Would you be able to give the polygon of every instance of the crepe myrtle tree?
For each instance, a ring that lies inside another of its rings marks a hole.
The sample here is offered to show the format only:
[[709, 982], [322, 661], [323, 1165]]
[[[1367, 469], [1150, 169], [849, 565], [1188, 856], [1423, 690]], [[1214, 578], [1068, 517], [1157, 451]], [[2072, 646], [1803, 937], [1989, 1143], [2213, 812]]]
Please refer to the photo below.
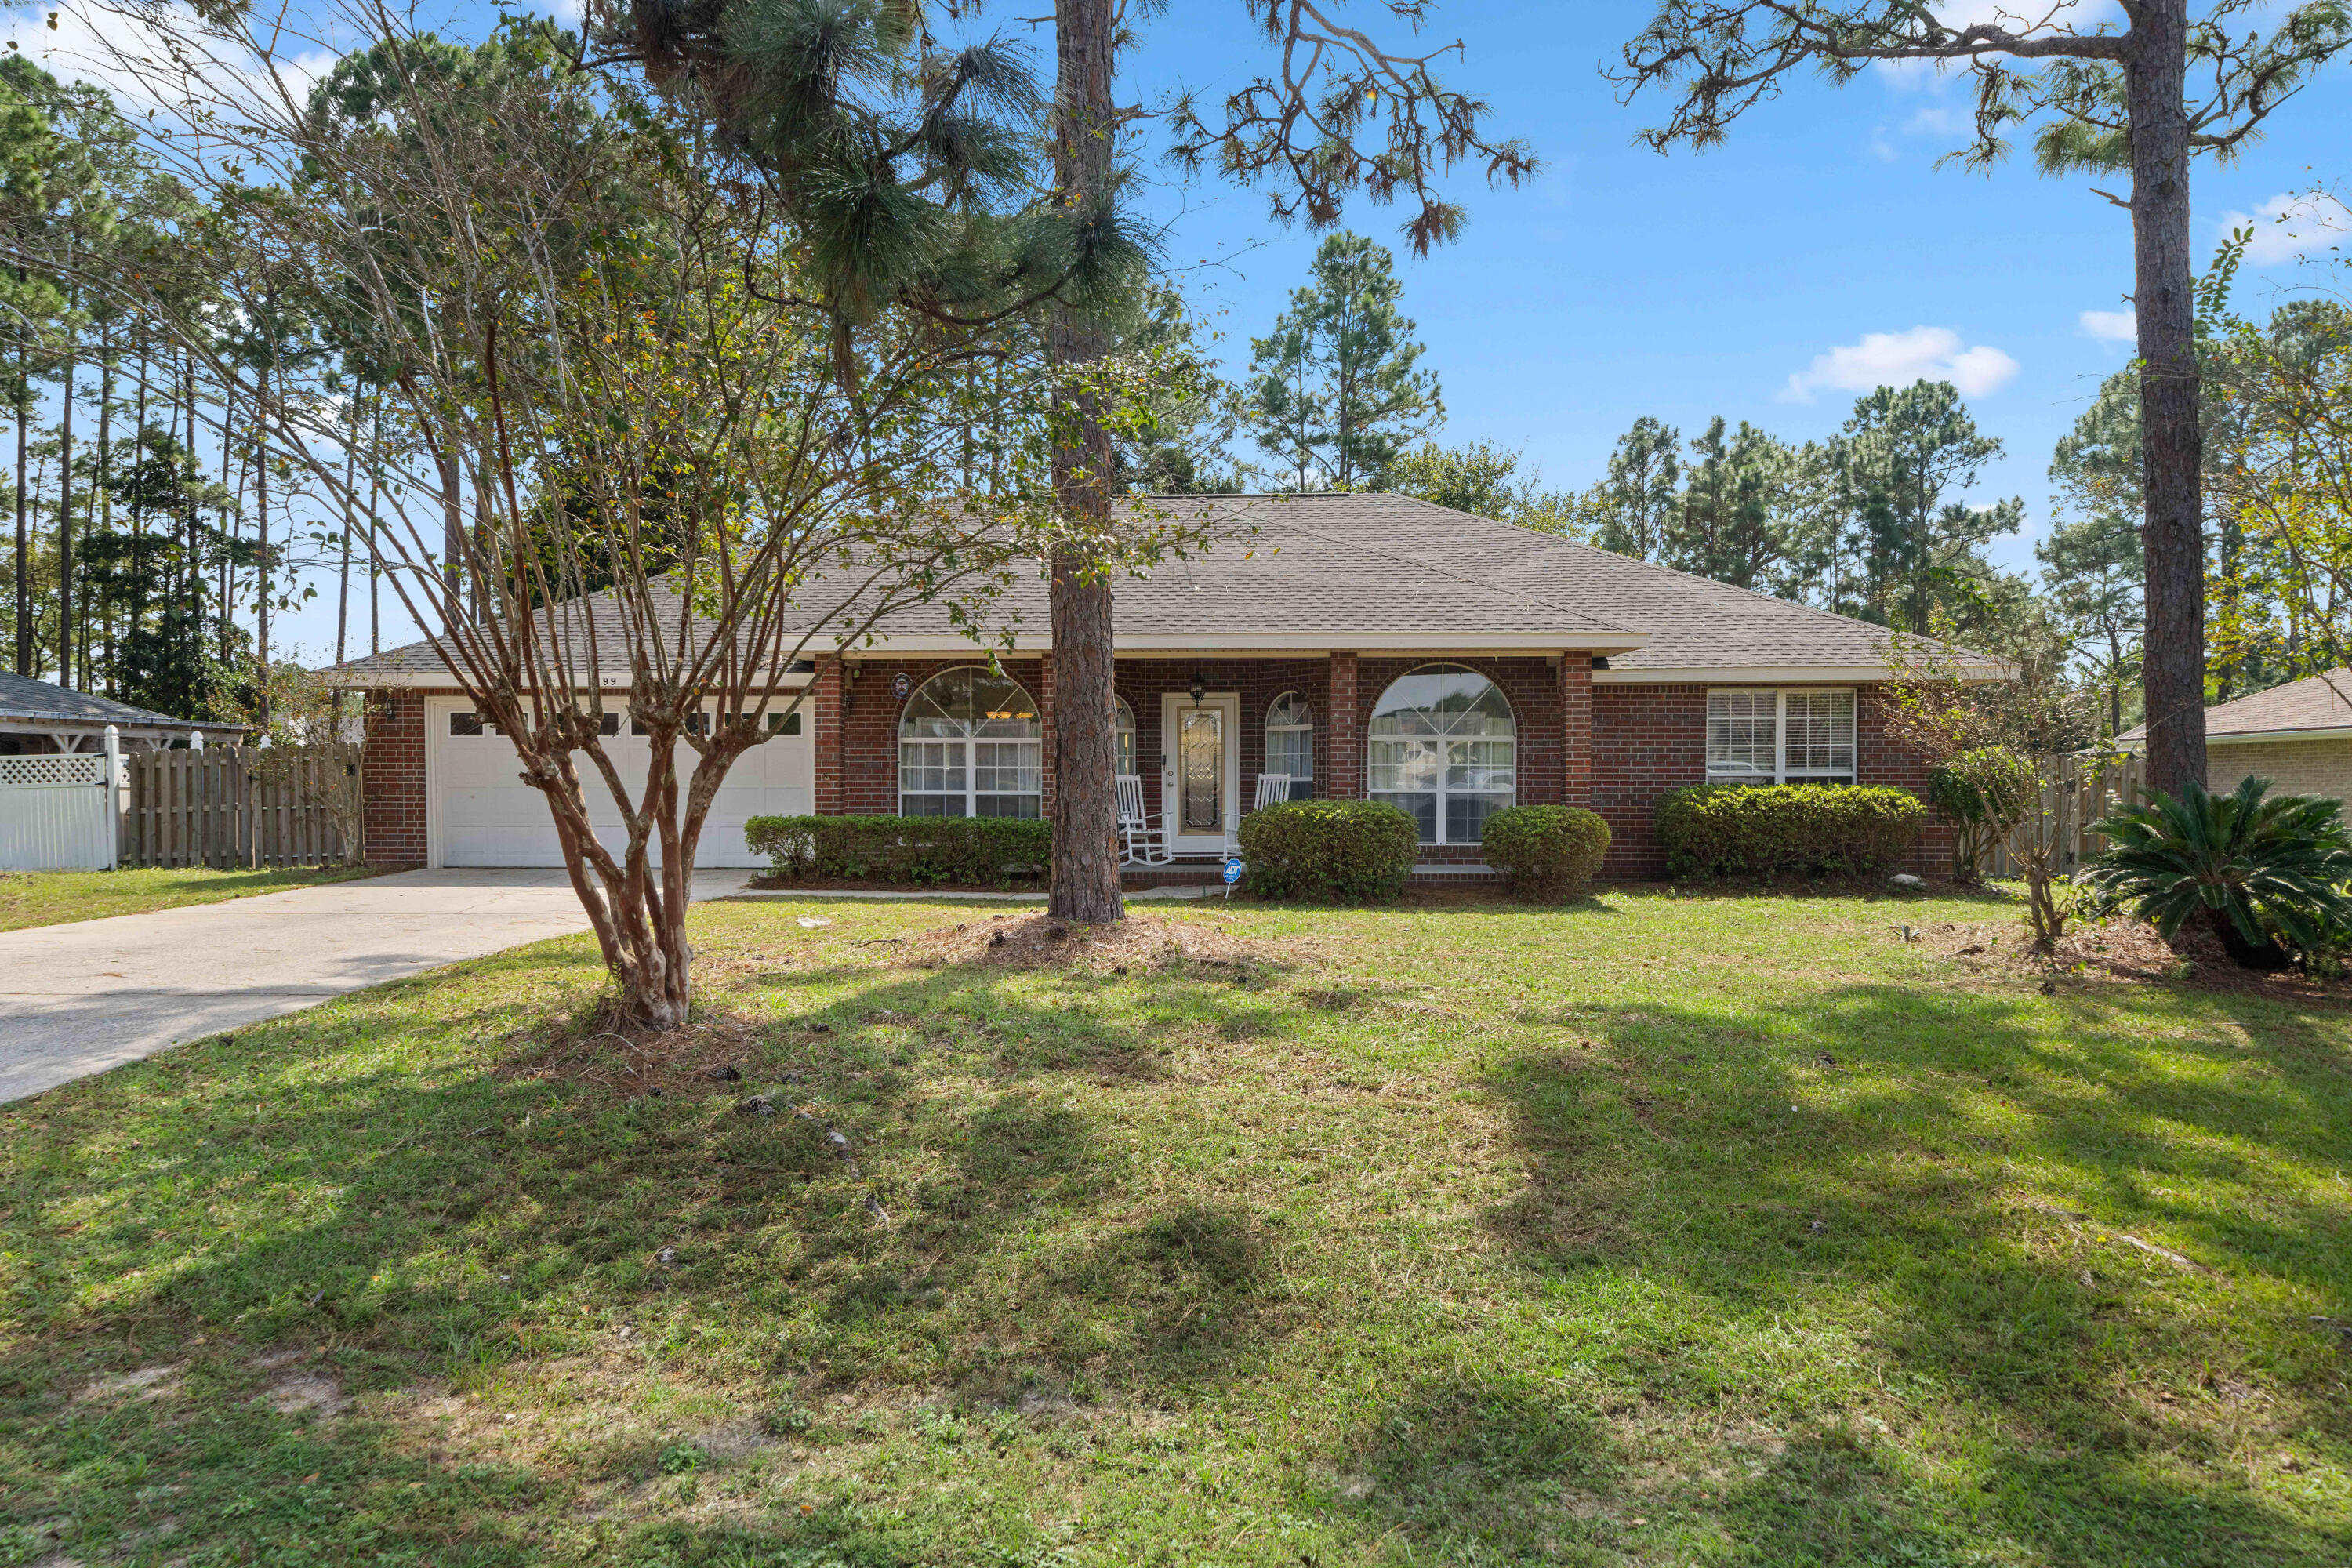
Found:
[[[974, 420], [972, 356], [993, 353], [983, 332], [887, 308], [847, 324], [808, 293], [802, 237], [773, 222], [761, 184], [711, 154], [698, 130], [570, 63], [551, 29], [519, 25], [463, 58], [374, 8], [336, 18], [376, 79], [355, 107], [339, 76], [310, 89], [276, 63], [318, 41], [242, 23], [145, 13], [168, 49], [126, 30], [112, 68], [133, 75], [159, 58], [151, 139], [158, 163], [205, 197], [214, 219], [172, 237], [215, 257], [231, 312], [268, 299], [302, 302], [383, 395], [382, 427], [348, 463], [353, 427], [323, 384], [275, 384], [260, 415], [274, 449], [331, 512], [352, 503], [352, 472], [383, 474], [367, 546], [457, 686], [515, 747], [523, 780], [542, 794], [627, 1018], [656, 1026], [681, 1021], [692, 994], [685, 918], [698, 837], [728, 769], [803, 697], [779, 681], [800, 658], [860, 644], [896, 611], [938, 602], [982, 644], [1013, 635], [996, 604], [1024, 560], [1052, 552], [1057, 538], [1045, 476], [1069, 386], [1018, 363], [985, 382], [1001, 403]], [[136, 268], [111, 280], [156, 326], [230, 377], [205, 321], [140, 289]], [[1163, 367], [1109, 361], [1078, 388], [1114, 422]], [[977, 428], [1013, 482], [994, 496], [956, 492], [950, 481]], [[627, 777], [605, 740], [623, 725], [604, 692], [614, 686], [651, 754], [644, 777]], [[600, 835], [588, 802], [607, 796], [622, 831]]]
[[2342, 1], [2116, 0], [2120, 16], [2071, 0], [2006, 0], [1995, 5], [1939, 6], [1903, 0], [1668, 0], [1606, 73], [1628, 100], [1648, 89], [1672, 100], [1670, 117], [1641, 136], [1661, 152], [1681, 143], [1703, 150], [1722, 141], [1732, 120], [1782, 91], [1792, 74], [1811, 68], [1842, 85], [1874, 63], [1923, 61], [1967, 70], [1976, 86], [1975, 136], [1956, 155], [1965, 166], [1985, 168], [2007, 155], [2012, 132], [2031, 127], [2036, 161], [2045, 173], [2129, 171], [2128, 195], [2101, 192], [2132, 215], [2143, 449], [2147, 634], [2144, 665], [2150, 787], [2173, 794], [2205, 778], [2200, 399], [2190, 231], [2190, 163], [2200, 153], [2228, 159], [2313, 72], [2352, 43], [2352, 9]]

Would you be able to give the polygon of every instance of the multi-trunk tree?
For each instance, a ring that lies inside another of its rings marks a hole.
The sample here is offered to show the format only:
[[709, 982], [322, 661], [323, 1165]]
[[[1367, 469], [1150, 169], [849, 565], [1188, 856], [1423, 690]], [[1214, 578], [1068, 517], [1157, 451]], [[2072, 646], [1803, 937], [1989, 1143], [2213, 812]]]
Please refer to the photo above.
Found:
[[2234, 0], [2116, 0], [2120, 16], [2071, 0], [2020, 8], [1939, 7], [1902, 0], [1666, 0], [1611, 74], [1628, 98], [1652, 89], [1673, 99], [1667, 121], [1642, 133], [1650, 146], [1706, 148], [1722, 142], [1732, 121], [1811, 70], [1841, 85], [1878, 63], [1924, 62], [1969, 72], [1976, 89], [1975, 133], [1960, 160], [1982, 167], [2006, 156], [2013, 132], [2032, 127], [2037, 161], [2046, 174], [2129, 172], [2129, 195], [2109, 197], [2130, 212], [2133, 233], [2143, 472], [2147, 645], [2143, 673], [2151, 785], [2169, 793], [2205, 780], [2203, 570], [2199, 370], [2190, 218], [2191, 162], [2200, 154], [2228, 156], [2320, 66], [2352, 44], [2352, 9], [2337, 0], [2277, 5]]

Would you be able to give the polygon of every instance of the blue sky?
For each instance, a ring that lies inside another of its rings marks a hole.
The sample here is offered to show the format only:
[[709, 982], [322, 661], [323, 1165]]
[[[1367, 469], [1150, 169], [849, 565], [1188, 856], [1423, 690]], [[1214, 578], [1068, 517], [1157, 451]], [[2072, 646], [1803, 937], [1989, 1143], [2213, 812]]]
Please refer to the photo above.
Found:
[[[1693, 434], [1717, 412], [1796, 441], [1832, 432], [1867, 385], [1928, 374], [1959, 381], [1982, 429], [2007, 444], [1975, 498], [2024, 497], [2029, 527], [1993, 548], [2003, 565], [2031, 567], [2031, 540], [2046, 525], [2049, 452], [2128, 347], [2085, 326], [2085, 312], [2106, 312], [2108, 332], [2126, 330], [2131, 272], [2128, 217], [2077, 179], [2047, 180], [2018, 163], [1983, 177], [1932, 165], [1958, 142], [1969, 104], [1965, 84], [1921, 73], [1871, 72], [1840, 90], [1809, 78], [1734, 125], [1727, 145], [1704, 154], [1648, 153], [1633, 140], [1665, 106], [1654, 99], [1622, 107], [1597, 69], [1651, 14], [1645, 0], [1573, 5], [1436, 0], [1424, 41], [1465, 43], [1444, 76], [1491, 104], [1490, 130], [1530, 142], [1544, 168], [1526, 187], [1491, 191], [1467, 170], [1453, 183], [1471, 209], [1462, 237], [1427, 258], [1412, 258], [1396, 239], [1405, 211], [1356, 203], [1344, 224], [1398, 247], [1406, 302], [1444, 388], [1449, 444], [1487, 439], [1523, 452], [1551, 485], [1582, 487], [1601, 475], [1612, 442], [1638, 416], [1654, 415]], [[1273, 226], [1263, 195], [1209, 177], [1187, 186], [1157, 157], [1146, 157], [1141, 203], [1165, 232], [1166, 260], [1223, 337], [1219, 345], [1236, 371], [1304, 272], [1318, 236]], [[2352, 65], [2342, 64], [2272, 117], [2268, 135], [2230, 167], [2197, 166], [2196, 243], [2207, 254], [2233, 215], [2263, 215], [2315, 183], [2352, 177]], [[1239, 0], [1177, 0], [1120, 67], [1122, 97], [1152, 107], [1181, 85], [1214, 102], [1267, 56]], [[2265, 310], [2300, 278], [2283, 228], [2265, 224], [2238, 299], [2242, 309]], [[56, 41], [28, 12], [0, 16], [0, 30], [34, 50]], [[289, 628], [315, 652], [331, 632], [332, 609], [314, 606]], [[446, 33], [479, 32], [497, 13], [484, 5], [452, 5]], [[1340, 14], [1394, 36], [1382, 5], [1354, 0]], [[982, 19], [1022, 40], [1024, 6], [1003, 4]]]

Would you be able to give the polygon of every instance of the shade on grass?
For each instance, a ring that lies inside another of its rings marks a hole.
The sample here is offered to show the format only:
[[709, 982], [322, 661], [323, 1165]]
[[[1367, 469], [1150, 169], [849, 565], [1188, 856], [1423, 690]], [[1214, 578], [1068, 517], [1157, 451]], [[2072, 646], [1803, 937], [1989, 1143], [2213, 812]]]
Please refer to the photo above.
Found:
[[584, 937], [517, 950], [202, 1044], [1, 1112], [0, 1542], [21, 1560], [701, 1563], [1490, 1562], [2332, 1563], [2352, 1559], [2352, 1427], [2344, 1390], [2352, 1313], [2352, 1027], [2336, 1005], [2264, 993], [2012, 977], [1941, 958], [1939, 923], [2008, 919], [1988, 903], [1612, 895], [1560, 910], [1182, 911], [1231, 925], [1266, 962], [1093, 972], [897, 968], [891, 938], [975, 917], [967, 907], [825, 905], [834, 925], [803, 931], [796, 903], [697, 908], [715, 1051], [743, 1080], [673, 1079], [664, 1095], [516, 1076], [553, 1031], [585, 1051], [601, 971]]

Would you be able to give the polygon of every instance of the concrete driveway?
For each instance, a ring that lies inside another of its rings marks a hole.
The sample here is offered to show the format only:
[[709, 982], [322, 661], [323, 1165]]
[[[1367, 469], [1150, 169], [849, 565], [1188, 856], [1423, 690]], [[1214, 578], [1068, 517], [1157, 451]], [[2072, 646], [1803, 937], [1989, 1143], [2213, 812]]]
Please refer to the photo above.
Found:
[[[0, 1101], [14, 1100], [152, 1054], [172, 1045], [281, 1015], [351, 991], [533, 941], [585, 930], [587, 921], [563, 873], [557, 870], [445, 870], [412, 872], [163, 911], [0, 932]], [[750, 872], [706, 870], [695, 878], [696, 901], [739, 891]]]

